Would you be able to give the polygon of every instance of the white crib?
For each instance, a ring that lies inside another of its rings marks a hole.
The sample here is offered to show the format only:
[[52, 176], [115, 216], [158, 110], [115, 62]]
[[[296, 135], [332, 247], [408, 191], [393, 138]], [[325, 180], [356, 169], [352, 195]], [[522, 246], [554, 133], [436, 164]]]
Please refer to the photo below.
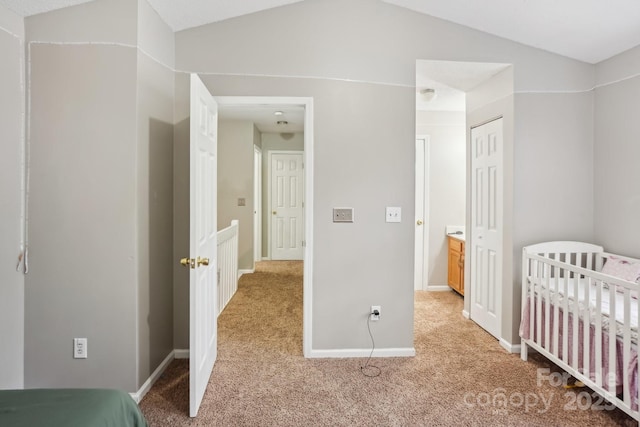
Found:
[[[522, 341], [521, 358], [526, 361], [529, 348], [534, 349], [635, 419], [640, 420], [638, 408], [638, 381], [640, 367], [637, 360], [637, 349], [639, 317], [637, 296], [640, 286], [636, 280], [623, 279], [607, 273], [617, 265], [633, 270], [640, 266], [640, 260], [607, 253], [599, 246], [586, 243], [561, 241], [536, 244], [523, 248], [522, 281], [522, 316], [520, 330]], [[608, 261], [610, 265], [602, 271]]]

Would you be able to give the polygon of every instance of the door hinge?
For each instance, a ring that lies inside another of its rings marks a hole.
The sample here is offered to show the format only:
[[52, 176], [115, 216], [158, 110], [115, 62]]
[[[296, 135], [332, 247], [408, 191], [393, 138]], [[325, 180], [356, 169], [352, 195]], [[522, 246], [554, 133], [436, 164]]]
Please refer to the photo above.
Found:
[[302, 247], [306, 247], [306, 242], [304, 239], [302, 242]]

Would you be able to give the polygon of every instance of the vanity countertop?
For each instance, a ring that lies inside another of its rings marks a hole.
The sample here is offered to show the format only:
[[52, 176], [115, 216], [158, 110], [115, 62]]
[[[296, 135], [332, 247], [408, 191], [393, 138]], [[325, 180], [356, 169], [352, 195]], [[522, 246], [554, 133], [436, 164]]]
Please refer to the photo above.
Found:
[[450, 233], [452, 234], [447, 234], [448, 236], [461, 241], [464, 242], [465, 242], [465, 234], [463, 233], [458, 234]]

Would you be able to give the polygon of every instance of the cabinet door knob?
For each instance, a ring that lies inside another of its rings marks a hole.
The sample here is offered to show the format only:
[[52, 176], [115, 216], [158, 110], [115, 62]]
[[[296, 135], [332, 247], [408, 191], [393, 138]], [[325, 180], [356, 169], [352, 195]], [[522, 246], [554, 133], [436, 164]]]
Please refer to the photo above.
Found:
[[423, 221], [419, 219], [418, 221], [417, 219], [417, 225], [419, 225], [419, 226], [423, 224]]

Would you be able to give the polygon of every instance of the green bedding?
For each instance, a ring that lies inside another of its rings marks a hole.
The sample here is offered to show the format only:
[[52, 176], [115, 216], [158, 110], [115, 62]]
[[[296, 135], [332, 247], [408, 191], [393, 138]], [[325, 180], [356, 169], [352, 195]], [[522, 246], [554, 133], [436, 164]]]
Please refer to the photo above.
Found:
[[146, 427], [147, 423], [137, 405], [128, 393], [116, 390], [100, 389], [34, 389], [30, 390], [0, 390], [0, 427], [37, 427], [41, 426], [52, 427], [98, 427]]

